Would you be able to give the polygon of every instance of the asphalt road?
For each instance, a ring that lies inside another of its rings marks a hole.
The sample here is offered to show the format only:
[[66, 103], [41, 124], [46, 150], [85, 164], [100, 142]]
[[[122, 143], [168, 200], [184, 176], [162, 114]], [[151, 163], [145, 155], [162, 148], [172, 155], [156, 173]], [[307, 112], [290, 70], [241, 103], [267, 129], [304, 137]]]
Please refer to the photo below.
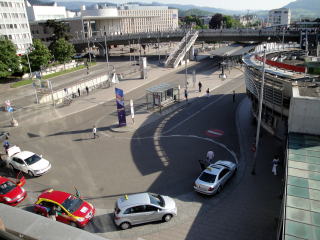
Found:
[[[26, 128], [22, 127], [12, 132], [12, 139], [13, 143], [35, 152], [40, 153], [52, 163], [52, 170], [47, 174], [38, 178], [29, 179], [26, 188], [29, 194], [28, 199], [19, 206], [29, 210], [40, 192], [46, 189], [51, 188], [73, 193], [75, 186], [81, 193], [83, 198], [91, 202], [98, 210], [94, 221], [87, 226], [86, 230], [111, 238], [122, 239], [136, 239], [147, 234], [165, 231], [171, 228], [178, 227], [186, 221], [198, 221], [200, 227], [208, 216], [207, 212], [228, 208], [233, 203], [225, 199], [236, 199], [242, 194], [234, 191], [240, 187], [247, 162], [240, 162], [238, 174], [225, 188], [224, 192], [217, 197], [211, 198], [201, 196], [193, 191], [193, 185], [194, 181], [200, 173], [199, 159], [204, 158], [208, 150], [214, 150], [216, 160], [223, 159], [238, 161], [240, 154], [240, 146], [235, 117], [238, 103], [244, 98], [244, 78], [240, 77], [214, 90], [210, 98], [203, 97], [160, 119], [132, 133], [125, 133], [113, 132], [111, 127], [117, 120], [114, 102], [110, 102], [65, 118], [47, 123], [42, 123]], [[118, 231], [112, 223], [111, 215], [116, 199], [121, 195], [146, 191], [155, 192], [174, 197], [178, 206], [178, 217], [167, 224], [148, 224], [125, 231]], [[135, 90], [126, 95], [126, 99], [132, 99], [144, 109], [145, 89], [160, 82], [175, 82], [184, 83], [184, 71], [176, 73], [171, 73], [141, 88]], [[197, 72], [213, 70], [211, 61], [207, 60], [196, 66]], [[209, 137], [205, 132], [210, 129], [217, 129], [223, 131], [223, 135], [217, 138]], [[187, 239], [205, 239], [195, 237], [197, 230], [193, 224], [188, 235]], [[98, 127], [99, 138], [93, 140], [91, 131], [94, 124]], [[210, 239], [220, 233], [213, 230], [206, 229], [206, 234]], [[231, 93], [235, 89], [237, 93], [237, 101], [233, 104]], [[225, 213], [220, 211], [218, 216], [223, 218]], [[240, 237], [236, 239], [251, 239]], [[220, 239], [232, 239], [230, 238], [216, 238]]]

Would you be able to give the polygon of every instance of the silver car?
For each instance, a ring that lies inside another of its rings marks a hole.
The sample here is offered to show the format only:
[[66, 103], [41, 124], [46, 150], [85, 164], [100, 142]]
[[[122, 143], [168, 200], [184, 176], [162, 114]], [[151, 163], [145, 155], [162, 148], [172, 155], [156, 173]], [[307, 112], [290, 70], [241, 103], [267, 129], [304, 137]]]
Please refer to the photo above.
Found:
[[157, 194], [149, 193], [140, 193], [138, 194], [126, 195], [118, 199], [116, 203], [114, 214], [114, 220], [115, 224], [123, 230], [130, 228], [130, 226], [138, 224], [162, 220], [166, 222], [170, 221], [173, 216], [177, 215], [177, 210], [176, 205], [173, 199], [167, 196]]
[[200, 193], [208, 195], [212, 195], [216, 193], [221, 191], [223, 187], [229, 179], [233, 176], [237, 169], [237, 164], [234, 163], [229, 161], [224, 161], [220, 160], [213, 164], [210, 164], [201, 174], [196, 180], [194, 186], [194, 190]]

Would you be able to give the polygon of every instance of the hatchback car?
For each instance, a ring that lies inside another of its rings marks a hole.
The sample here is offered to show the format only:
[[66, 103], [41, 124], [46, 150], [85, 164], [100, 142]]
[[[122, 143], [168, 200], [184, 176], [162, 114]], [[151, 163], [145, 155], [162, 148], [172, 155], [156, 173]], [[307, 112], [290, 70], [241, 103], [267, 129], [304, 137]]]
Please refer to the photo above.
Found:
[[82, 228], [86, 226], [90, 220], [94, 217], [95, 213], [95, 209], [91, 203], [85, 201], [80, 198], [69, 193], [64, 192], [60, 191], [56, 191], [51, 189], [44, 192], [39, 196], [37, 201], [34, 206], [34, 211], [39, 214], [48, 217], [51, 208], [55, 207], [57, 214], [56, 220], [76, 227]]
[[162, 220], [166, 222], [170, 221], [172, 217], [177, 215], [177, 210], [176, 205], [173, 199], [167, 196], [157, 194], [149, 193], [140, 193], [138, 194], [126, 195], [118, 199], [116, 203], [114, 214], [114, 220], [115, 224], [123, 230], [130, 228], [133, 225]]
[[12, 181], [7, 178], [3, 177], [0, 176], [0, 203], [3, 203], [11, 206], [15, 206], [21, 202], [26, 198], [27, 194], [25, 190], [22, 187], [25, 183], [26, 182], [24, 177], [23, 177], [16, 183]]
[[200, 193], [208, 195], [212, 195], [216, 193], [221, 191], [223, 187], [229, 179], [233, 176], [237, 169], [237, 164], [234, 163], [229, 161], [224, 161], [220, 160], [213, 164], [210, 164], [201, 174], [196, 180], [194, 186], [194, 190]]

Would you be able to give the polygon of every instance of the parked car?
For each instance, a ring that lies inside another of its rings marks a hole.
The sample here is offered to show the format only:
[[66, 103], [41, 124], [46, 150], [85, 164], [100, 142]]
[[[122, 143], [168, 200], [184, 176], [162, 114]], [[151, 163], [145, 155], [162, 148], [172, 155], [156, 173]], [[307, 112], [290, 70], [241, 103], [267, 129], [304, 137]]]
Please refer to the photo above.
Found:
[[7, 204], [11, 206], [15, 206], [21, 202], [26, 198], [27, 194], [27, 192], [22, 187], [25, 183], [26, 182], [24, 177], [21, 178], [18, 182], [14, 182], [7, 178], [3, 177], [0, 176], [0, 203], [2, 203]]
[[84, 228], [94, 216], [96, 211], [92, 204], [83, 200], [80, 197], [64, 192], [51, 189], [46, 191], [45, 191], [39, 196], [37, 201], [34, 206], [34, 211], [38, 214], [48, 217], [50, 209], [54, 207], [57, 211], [57, 215], [56, 220], [70, 225], [75, 227]]
[[78, 53], [73, 56], [71, 57], [74, 59], [79, 59], [83, 58], [84, 53]]
[[10, 134], [8, 133], [10, 132], [6, 132], [2, 131], [0, 133], [0, 141], [3, 141], [9, 139]]
[[173, 199], [167, 196], [157, 194], [149, 193], [140, 193], [138, 194], [126, 195], [118, 199], [116, 203], [114, 214], [114, 220], [115, 224], [123, 230], [130, 228], [133, 225], [161, 220], [166, 222], [170, 221], [172, 217], [177, 215], [177, 208], [175, 203]]
[[5, 160], [8, 166], [13, 170], [17, 170], [26, 173], [32, 177], [36, 176], [40, 176], [46, 173], [50, 170], [51, 166], [51, 165], [48, 160], [42, 158], [42, 155], [38, 155], [32, 152], [28, 151], [21, 151], [20, 147], [14, 146], [13, 146], [8, 149], [8, 153], [6, 157], [2, 156], [3, 160]]
[[200, 193], [208, 195], [212, 195], [216, 193], [221, 192], [223, 187], [229, 179], [233, 176], [237, 169], [237, 164], [230, 161], [226, 161], [220, 160], [213, 164], [210, 164], [200, 175], [196, 180], [194, 186], [194, 190]]

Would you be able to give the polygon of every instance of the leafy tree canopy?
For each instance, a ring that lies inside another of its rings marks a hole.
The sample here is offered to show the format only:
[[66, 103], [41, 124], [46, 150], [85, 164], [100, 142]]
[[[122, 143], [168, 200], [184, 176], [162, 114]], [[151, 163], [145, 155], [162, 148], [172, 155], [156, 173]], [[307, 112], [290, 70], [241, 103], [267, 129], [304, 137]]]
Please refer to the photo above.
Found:
[[63, 38], [59, 38], [52, 46], [52, 50], [51, 50], [56, 60], [57, 60], [62, 63], [64, 63], [71, 59], [71, 57], [75, 54], [75, 50], [73, 45], [68, 42], [64, 39]]
[[33, 42], [33, 51], [29, 54], [29, 58], [32, 71], [39, 71], [41, 68], [41, 66], [47, 66], [52, 57], [52, 56], [48, 48], [45, 44], [43, 44], [41, 40], [37, 39], [36, 38]]
[[69, 26], [65, 23], [60, 21], [59, 22], [54, 20], [47, 20], [45, 24], [48, 27], [53, 29], [53, 34], [54, 34], [51, 38], [52, 41], [55, 42], [59, 39], [62, 38], [69, 40], [70, 38], [70, 34], [68, 34], [69, 30], [70, 30]]
[[16, 49], [14, 45], [10, 40], [2, 38], [0, 38], [0, 77], [7, 77], [20, 70], [20, 65], [19, 56], [16, 55]]
[[212, 29], [217, 29], [221, 28], [223, 19], [223, 15], [219, 13], [218, 13], [214, 15], [213, 15], [209, 23], [209, 28]]

